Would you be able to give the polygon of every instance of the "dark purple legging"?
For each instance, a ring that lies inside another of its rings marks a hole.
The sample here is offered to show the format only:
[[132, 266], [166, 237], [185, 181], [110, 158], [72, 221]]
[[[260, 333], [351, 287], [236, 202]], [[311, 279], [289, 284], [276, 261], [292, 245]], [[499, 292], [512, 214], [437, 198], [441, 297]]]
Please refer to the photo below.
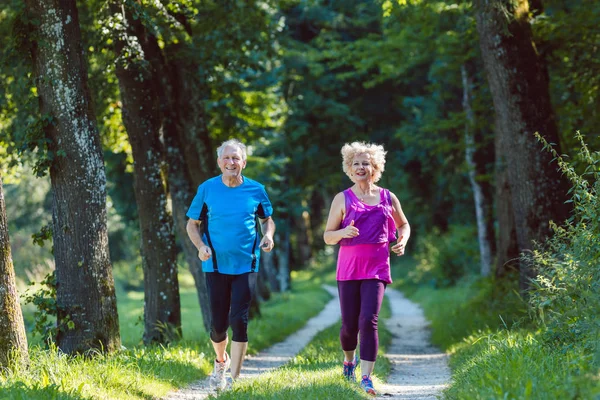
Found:
[[378, 315], [380, 311], [386, 285], [382, 280], [367, 280], [338, 281], [338, 289], [341, 309], [342, 325], [340, 332], [340, 342], [344, 351], [352, 351], [357, 348], [358, 335], [360, 331], [360, 360], [375, 362], [378, 350]]

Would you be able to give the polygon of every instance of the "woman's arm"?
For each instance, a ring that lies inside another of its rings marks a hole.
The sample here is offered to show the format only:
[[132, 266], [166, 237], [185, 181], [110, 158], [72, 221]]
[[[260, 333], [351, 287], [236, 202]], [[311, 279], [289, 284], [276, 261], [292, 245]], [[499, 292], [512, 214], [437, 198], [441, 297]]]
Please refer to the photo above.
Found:
[[338, 193], [335, 197], [332, 203], [329, 214], [324, 234], [324, 240], [326, 244], [333, 245], [337, 244], [342, 239], [355, 237], [359, 235], [359, 230], [354, 225], [354, 220], [346, 228], [339, 229], [341, 223], [344, 217], [345, 211], [345, 198], [343, 193]]
[[410, 237], [411, 229], [407, 219], [402, 210], [401, 205], [396, 195], [390, 192], [391, 197], [392, 201], [392, 215], [393, 219], [398, 232], [398, 240], [396, 244], [391, 247], [392, 251], [399, 256], [404, 254], [406, 244]]

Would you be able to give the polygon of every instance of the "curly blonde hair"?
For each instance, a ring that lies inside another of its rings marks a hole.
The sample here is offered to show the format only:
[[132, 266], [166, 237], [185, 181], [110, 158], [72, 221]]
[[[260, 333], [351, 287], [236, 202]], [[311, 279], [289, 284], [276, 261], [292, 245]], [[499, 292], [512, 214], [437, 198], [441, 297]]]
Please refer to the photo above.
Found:
[[351, 173], [351, 167], [354, 157], [360, 154], [370, 154], [372, 165], [374, 169], [373, 182], [378, 182], [385, 168], [385, 157], [387, 152], [385, 151], [383, 146], [371, 143], [361, 142], [354, 142], [349, 144], [347, 143], [342, 147], [341, 152], [343, 160], [342, 165], [344, 173], [354, 182], [354, 178]]

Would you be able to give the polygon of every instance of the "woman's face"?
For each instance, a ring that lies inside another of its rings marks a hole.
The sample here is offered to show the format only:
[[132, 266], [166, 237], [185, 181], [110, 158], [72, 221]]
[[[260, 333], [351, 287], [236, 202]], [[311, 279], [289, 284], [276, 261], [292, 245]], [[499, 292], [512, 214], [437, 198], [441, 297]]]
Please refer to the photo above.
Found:
[[366, 153], [357, 154], [353, 159], [351, 166], [351, 172], [354, 178], [355, 182], [359, 183], [362, 182], [372, 182], [374, 174], [374, 169], [371, 160], [371, 155]]

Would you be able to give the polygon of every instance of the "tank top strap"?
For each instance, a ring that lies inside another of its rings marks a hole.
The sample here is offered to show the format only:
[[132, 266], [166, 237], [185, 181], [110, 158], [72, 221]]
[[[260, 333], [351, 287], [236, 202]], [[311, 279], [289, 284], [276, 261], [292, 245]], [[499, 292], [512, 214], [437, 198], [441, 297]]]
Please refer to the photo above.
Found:
[[389, 190], [387, 189], [382, 188], [382, 189], [384, 193], [383, 193], [385, 200], [385, 204], [391, 206], [392, 206], [391, 195]]

